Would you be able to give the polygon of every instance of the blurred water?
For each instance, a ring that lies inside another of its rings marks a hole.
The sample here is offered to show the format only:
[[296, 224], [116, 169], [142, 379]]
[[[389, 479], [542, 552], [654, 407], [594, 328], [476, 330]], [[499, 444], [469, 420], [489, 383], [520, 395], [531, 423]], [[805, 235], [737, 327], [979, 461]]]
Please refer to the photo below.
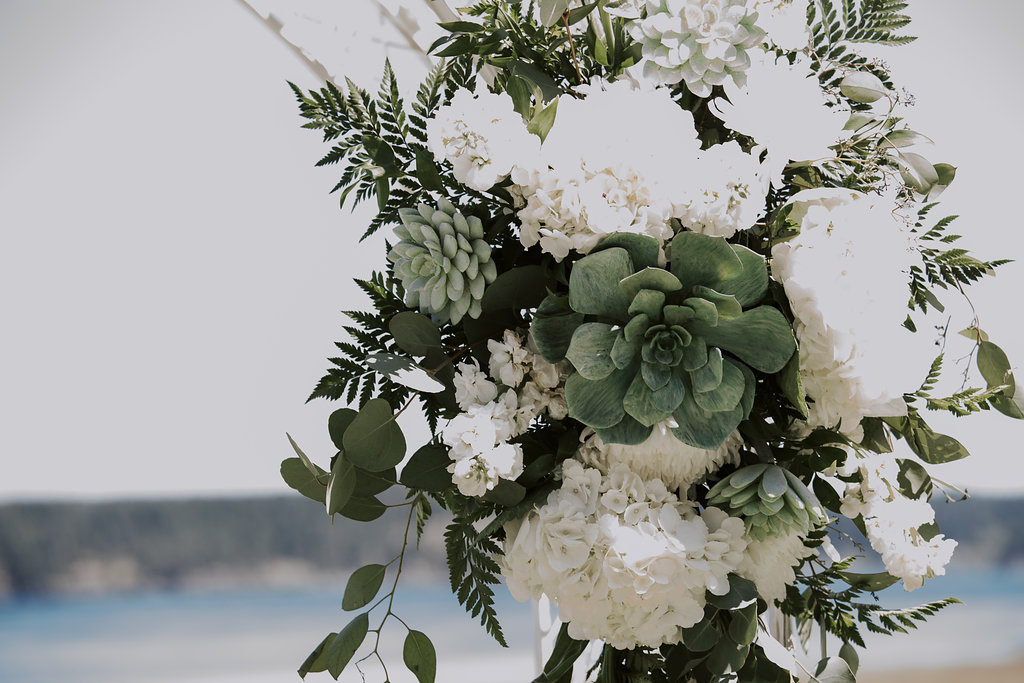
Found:
[[[296, 683], [295, 668], [326, 633], [341, 629], [351, 616], [340, 610], [342, 586], [237, 592], [140, 594], [93, 598], [53, 598], [0, 602], [0, 681], [14, 683]], [[1024, 573], [961, 570], [908, 595], [898, 587], [883, 594], [886, 606], [912, 605], [954, 594], [967, 604], [946, 609], [909, 636], [869, 637], [869, 652], [860, 660], [867, 671], [1009, 660], [1024, 652]], [[451, 683], [486, 681], [494, 683], [524, 683], [533, 677], [531, 608], [514, 601], [498, 589], [499, 611], [511, 649], [502, 650], [456, 602], [445, 585], [401, 587], [395, 610], [412, 627], [429, 634], [436, 647], [439, 661], [438, 682]], [[404, 630], [398, 625], [385, 635], [382, 651], [393, 683], [413, 680], [402, 664], [401, 651]], [[380, 670], [369, 665], [367, 681], [383, 680]], [[353, 670], [342, 681], [360, 681]], [[311, 680], [331, 680], [323, 674], [311, 676]]]

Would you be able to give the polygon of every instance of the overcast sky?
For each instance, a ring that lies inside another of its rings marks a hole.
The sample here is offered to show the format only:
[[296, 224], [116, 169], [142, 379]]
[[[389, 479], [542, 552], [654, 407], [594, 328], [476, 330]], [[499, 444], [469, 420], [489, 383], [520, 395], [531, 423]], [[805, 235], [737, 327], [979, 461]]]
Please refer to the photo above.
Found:
[[[312, 167], [324, 150], [316, 134], [302, 129], [286, 79], [310, 87], [317, 82], [291, 50], [238, 1], [6, 0], [0, 6], [0, 286], [4, 326], [0, 341], [1, 499], [96, 497], [285, 491], [276, 468], [289, 453], [283, 432], [289, 431], [322, 463], [331, 455], [325, 420], [335, 404], [303, 401], [322, 373], [344, 320], [338, 311], [366, 305], [349, 280], [383, 264], [381, 242], [356, 243], [367, 216], [342, 212], [329, 192], [336, 172]], [[913, 30], [922, 39], [890, 55], [896, 78], [918, 96], [909, 124], [938, 142], [933, 160], [959, 165], [957, 181], [945, 195], [942, 211], [963, 215], [956, 225], [980, 256], [1024, 258], [1017, 168], [1024, 156], [1018, 126], [1024, 103], [1018, 66], [1024, 62], [1024, 48], [1016, 36], [1024, 11], [1011, 0], [964, 3], [953, 0], [916, 0]], [[370, 86], [388, 48], [411, 86], [420, 67], [365, 1], [347, 1], [345, 22], [340, 28], [312, 2], [275, 4], [322, 61]], [[939, 477], [979, 491], [1024, 491], [1023, 423], [987, 414], [966, 420], [934, 418], [935, 428], [961, 438], [975, 456], [935, 470]], [[1018, 292], [1024, 291], [1024, 265], [1012, 264], [995, 279], [969, 291], [986, 329], [1019, 369], [1024, 359]]]

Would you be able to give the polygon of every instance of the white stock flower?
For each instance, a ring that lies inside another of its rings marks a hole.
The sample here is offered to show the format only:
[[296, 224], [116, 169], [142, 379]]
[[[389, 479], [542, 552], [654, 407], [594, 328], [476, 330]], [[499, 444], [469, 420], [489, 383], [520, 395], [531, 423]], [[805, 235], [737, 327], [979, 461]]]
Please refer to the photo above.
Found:
[[794, 207], [788, 218], [800, 226], [800, 235], [772, 248], [772, 275], [783, 284], [795, 318], [794, 328], [799, 345], [800, 370], [806, 392], [811, 399], [809, 427], [835, 427], [858, 442], [862, 437], [862, 417], [906, 415], [903, 394], [917, 388], [926, 375], [931, 356], [912, 333], [903, 327], [909, 298], [909, 268], [920, 260], [908, 228], [875, 198], [847, 189], [802, 190], [791, 198]]
[[501, 341], [488, 339], [487, 346], [490, 353], [489, 366], [490, 375], [498, 380], [507, 387], [514, 388], [521, 384], [532, 362], [532, 352], [524, 345], [520, 336], [513, 330], [506, 330]]
[[681, 489], [684, 493], [694, 483], [726, 464], [738, 462], [738, 451], [742, 441], [738, 434], [733, 434], [716, 450], [699, 449], [679, 441], [671, 432], [672, 422], [667, 421], [655, 425], [649, 437], [640, 445], [606, 444], [595, 433], [579, 449], [579, 457], [589, 465], [606, 473], [619, 463], [626, 466], [647, 482], [658, 478], [669, 490]]
[[760, 44], [765, 34], [756, 24], [757, 14], [748, 10], [745, 0], [646, 0], [647, 17], [630, 23], [628, 29], [633, 38], [641, 43], [644, 60], [644, 76], [665, 84], [673, 84], [684, 81], [688, 90], [699, 97], [709, 97], [712, 87], [730, 81], [742, 84], [745, 72], [751, 61], [746, 52]]
[[789, 161], [814, 161], [835, 156], [829, 147], [839, 141], [849, 113], [828, 106], [825, 94], [805, 55], [798, 55], [794, 64], [790, 65], [786, 57], [777, 57], [772, 53], [758, 52], [752, 59], [745, 86], [726, 83], [725, 90], [728, 99], [716, 98], [709, 103], [709, 109], [731, 129], [752, 137], [758, 144], [767, 148], [771, 183], [777, 187], [781, 186], [782, 169]]
[[479, 496], [494, 488], [501, 479], [515, 479], [523, 472], [521, 445], [511, 444], [507, 441], [517, 434], [515, 418], [517, 406], [515, 392], [509, 389], [500, 399], [484, 404], [475, 404], [451, 420], [442, 431], [442, 440], [449, 448], [449, 457], [454, 461], [447, 469], [453, 476], [453, 481], [464, 496]]
[[561, 260], [573, 250], [586, 254], [609, 232], [630, 232], [649, 235], [666, 242], [673, 234], [667, 220], [671, 217], [672, 201], [690, 181], [699, 146], [692, 115], [673, 101], [666, 90], [635, 90], [624, 80], [609, 84], [600, 82], [579, 89], [587, 94], [583, 100], [565, 94], [559, 98], [556, 117], [534, 165], [522, 160], [511, 173], [526, 203], [519, 211], [521, 241], [527, 248], [539, 243], [542, 250]]
[[764, 209], [768, 186], [768, 178], [757, 158], [743, 151], [737, 142], [731, 141], [715, 145], [700, 153], [694, 181], [682, 194], [683, 200], [678, 202], [674, 214], [687, 227], [694, 231], [714, 236], [731, 237], [738, 231], [751, 228]]
[[800, 51], [809, 47], [811, 34], [806, 18], [808, 0], [748, 0], [749, 9], [758, 13], [757, 24], [765, 30], [767, 41], [785, 51]]
[[517, 160], [536, 152], [540, 143], [539, 138], [529, 133], [521, 116], [515, 111], [510, 97], [503, 93], [494, 94], [481, 90], [475, 94], [462, 88], [455, 93], [450, 103], [437, 111], [434, 117], [427, 121], [428, 147], [438, 161], [451, 161], [455, 178], [475, 190], [486, 191], [508, 174]]
[[545, 504], [527, 514], [523, 519], [507, 525], [501, 568], [514, 598], [523, 600], [546, 594], [558, 605], [560, 616], [569, 622], [569, 634], [576, 639], [602, 639], [617, 648], [652, 647], [680, 641], [682, 630], [702, 620], [707, 590], [720, 595], [729, 591], [728, 576], [742, 560], [746, 543], [743, 522], [711, 507], [698, 516], [693, 504], [670, 493], [659, 479], [646, 481], [621, 464], [613, 466], [607, 476], [574, 460], [564, 462], [561, 488], [550, 494]]
[[957, 543], [940, 533], [926, 540], [919, 528], [934, 522], [935, 511], [926, 499], [912, 499], [905, 496], [898, 489], [899, 464], [892, 454], [873, 455], [850, 460], [849, 467], [859, 470], [861, 482], [847, 484], [841, 510], [848, 517], [862, 516], [867, 535], [873, 549], [878, 552], [887, 571], [892, 575], [902, 579], [905, 590], [912, 591], [922, 586], [925, 578], [943, 575]]
[[475, 360], [468, 363], [459, 363], [456, 367], [456, 371], [453, 381], [455, 389], [455, 395], [456, 401], [462, 410], [467, 410], [473, 405], [489, 403], [497, 397], [497, 386], [487, 378], [486, 374], [481, 371]]

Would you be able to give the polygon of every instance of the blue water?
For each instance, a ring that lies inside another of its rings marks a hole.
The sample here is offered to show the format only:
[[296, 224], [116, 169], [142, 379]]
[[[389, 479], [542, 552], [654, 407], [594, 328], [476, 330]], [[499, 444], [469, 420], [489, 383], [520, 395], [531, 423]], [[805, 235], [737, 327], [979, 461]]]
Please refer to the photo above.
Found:
[[[92, 598], [42, 598], [0, 602], [0, 683], [296, 683], [295, 668], [327, 632], [339, 630], [351, 616], [340, 609], [342, 587], [295, 590], [138, 594]], [[920, 590], [909, 594], [897, 587], [882, 594], [885, 606], [911, 605], [952, 595], [966, 602], [937, 614], [914, 635], [869, 639], [869, 652], [861, 654], [862, 667], [875, 670], [1008, 660], [1024, 653], [1024, 572], [960, 570], [944, 578], [930, 581]], [[401, 587], [395, 611], [414, 628], [426, 632], [434, 641], [442, 667], [450, 673], [438, 681], [480, 680], [472, 667], [488, 667], [487, 681], [527, 681], [532, 663], [532, 616], [529, 606], [517, 603], [499, 590], [499, 609], [511, 649], [503, 651], [450, 596], [446, 585]], [[385, 631], [385, 658], [393, 681], [410, 680], [400, 672], [402, 628]], [[384, 680], [371, 666], [367, 681]], [[309, 680], [331, 680], [323, 673]], [[360, 680], [354, 673], [344, 680]]]

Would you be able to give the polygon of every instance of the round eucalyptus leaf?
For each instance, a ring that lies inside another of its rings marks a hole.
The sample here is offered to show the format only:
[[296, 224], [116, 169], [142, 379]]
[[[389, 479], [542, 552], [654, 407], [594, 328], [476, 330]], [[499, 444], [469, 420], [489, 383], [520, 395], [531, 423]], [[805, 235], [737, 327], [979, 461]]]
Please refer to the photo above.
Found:
[[403, 459], [406, 446], [404, 436], [394, 417], [391, 407], [386, 400], [378, 398], [367, 402], [352, 421], [344, 433], [343, 444], [347, 457], [354, 465], [371, 472], [383, 471], [395, 466]]
[[426, 355], [429, 351], [441, 348], [441, 337], [440, 330], [427, 316], [411, 311], [403, 311], [393, 316], [389, 323], [389, 329], [399, 347], [409, 353], [419, 356]]
[[331, 439], [337, 449], [343, 450], [343, 435], [356, 416], [358, 411], [347, 408], [342, 408], [332, 412], [328, 420], [328, 430]]

